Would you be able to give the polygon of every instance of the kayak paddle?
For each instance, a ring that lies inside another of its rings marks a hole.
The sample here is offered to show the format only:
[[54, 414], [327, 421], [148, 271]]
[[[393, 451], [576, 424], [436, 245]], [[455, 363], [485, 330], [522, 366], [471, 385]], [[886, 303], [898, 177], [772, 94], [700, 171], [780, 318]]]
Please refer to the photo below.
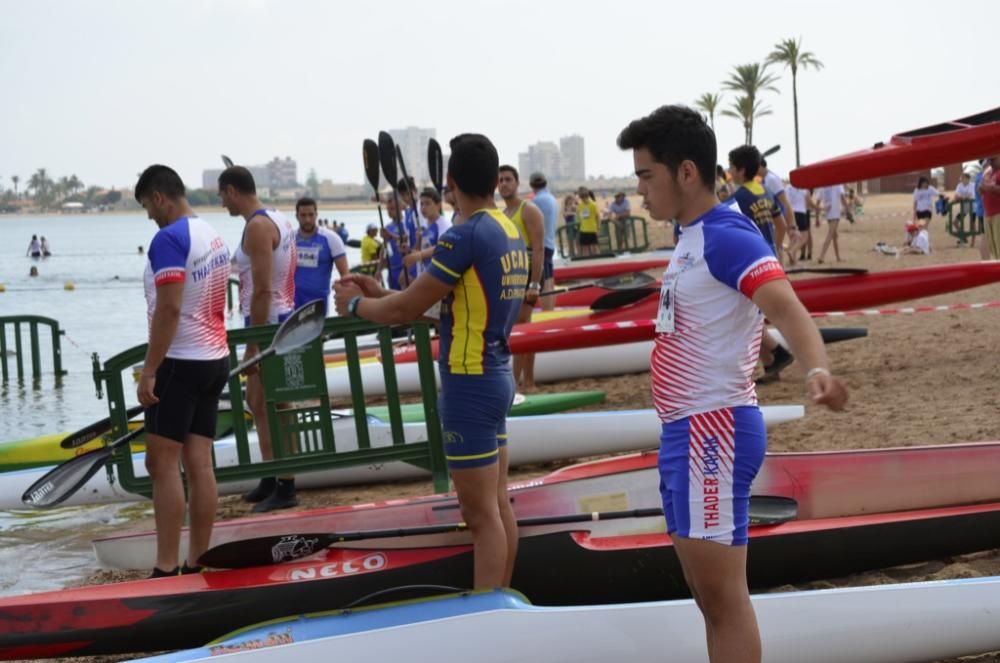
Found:
[[785, 270], [785, 274], [806, 273], [829, 274], [860, 275], [867, 274], [869, 269], [863, 268], [835, 267], [824, 268], [818, 267], [797, 267]]
[[659, 288], [640, 287], [621, 290], [613, 291], [600, 296], [591, 303], [590, 308], [595, 311], [609, 310], [623, 307], [646, 298], [649, 295], [659, 292]]
[[[313, 555], [335, 544], [350, 541], [423, 535], [466, 531], [468, 527], [465, 522], [449, 524], [346, 532], [275, 535], [229, 542], [209, 549], [197, 561], [198, 565], [214, 568], [244, 568], [292, 561]], [[639, 509], [619, 511], [582, 513], [519, 519], [516, 525], [523, 527], [634, 518], [662, 516], [662, 507], [651, 507]], [[791, 498], [772, 496], [751, 496], [749, 511], [751, 525], [775, 525], [795, 519], [797, 515], [797, 502]]]
[[585, 283], [559, 288], [550, 291], [538, 293], [540, 297], [557, 294], [592, 287], [613, 290], [625, 290], [645, 286], [655, 282], [654, 278], [643, 272], [630, 272]]
[[[111, 425], [111, 418], [110, 416], [93, 423], [65, 437], [60, 443], [60, 448], [67, 449], [77, 448], [109, 432]], [[126, 418], [131, 419], [143, 411], [143, 406], [139, 405], [129, 408], [126, 412]]]
[[[138, 427], [104, 447], [84, 453], [57, 466], [28, 487], [22, 496], [22, 503], [37, 508], [46, 508], [60, 504], [71, 496], [105, 465], [116, 449], [128, 443], [144, 432], [144, 427]], [[230, 379], [269, 356], [276, 354], [282, 355], [308, 344], [320, 336], [326, 316], [321, 300], [314, 300], [297, 309], [281, 324], [268, 348], [235, 367], [229, 374]]]
[[430, 138], [428, 145], [428, 168], [431, 180], [439, 195], [442, 193], [444, 180], [443, 159], [441, 148], [439, 142], [434, 138]]
[[229, 157], [224, 154], [222, 155], [221, 156], [222, 160], [226, 168], [230, 168], [234, 166], [234, 162]]
[[[393, 198], [399, 219], [398, 225], [399, 229], [399, 245], [401, 253], [405, 254], [404, 246], [408, 248], [410, 240], [407, 234], [404, 222], [404, 215], [399, 203], [397, 184], [396, 146], [390, 134], [384, 131], [380, 131], [378, 137], [378, 161], [381, 165], [382, 172], [392, 190]], [[402, 269], [403, 287], [409, 287], [409, 269]]]

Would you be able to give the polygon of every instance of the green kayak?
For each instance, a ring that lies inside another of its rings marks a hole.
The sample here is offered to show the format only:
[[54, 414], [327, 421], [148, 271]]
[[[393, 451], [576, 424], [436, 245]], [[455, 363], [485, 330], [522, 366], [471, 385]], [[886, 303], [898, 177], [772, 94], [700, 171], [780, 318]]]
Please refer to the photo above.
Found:
[[[603, 403], [607, 397], [604, 391], [577, 391], [560, 393], [533, 394], [524, 396], [518, 394], [510, 411], [509, 416], [531, 416], [556, 413], [577, 408]], [[424, 409], [422, 403], [402, 404], [401, 409], [402, 418], [404, 423], [420, 422], [424, 420]], [[389, 413], [388, 406], [374, 406], [366, 408], [367, 414], [385, 421], [389, 421]], [[349, 416], [353, 411], [346, 410], [339, 413]]]

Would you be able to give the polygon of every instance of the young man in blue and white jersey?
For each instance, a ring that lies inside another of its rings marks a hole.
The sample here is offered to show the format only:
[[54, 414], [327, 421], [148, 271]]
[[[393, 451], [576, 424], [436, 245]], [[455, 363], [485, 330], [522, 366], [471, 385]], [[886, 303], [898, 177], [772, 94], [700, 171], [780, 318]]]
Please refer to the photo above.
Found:
[[439, 239], [453, 225], [442, 213], [442, 198], [434, 188], [426, 188], [421, 191], [419, 199], [419, 207], [422, 217], [426, 219], [426, 224], [421, 234], [421, 247], [404, 257], [404, 263], [408, 268], [416, 267], [418, 274], [429, 267]]
[[665, 106], [629, 124], [618, 137], [619, 148], [632, 151], [639, 192], [653, 220], [678, 222], [681, 235], [663, 279], [651, 365], [653, 400], [661, 420], [660, 484], [667, 527], [689, 586], [705, 619], [708, 655], [711, 662], [741, 663], [761, 661], [760, 638], [746, 580], [750, 485], [764, 460], [766, 434], [751, 375], [755, 368], [765, 315], [783, 334], [807, 369], [805, 386], [812, 401], [840, 410], [848, 400], [845, 386], [831, 375], [822, 340], [809, 314], [796, 297], [770, 245], [746, 216], [719, 202], [715, 187], [716, 143], [714, 133], [699, 113], [685, 106]]
[[[145, 407], [146, 465], [153, 483], [153, 501], [157, 543], [156, 561], [152, 578], [199, 571], [193, 564], [209, 546], [218, 499], [212, 457], [219, 397], [228, 379], [229, 359], [225, 315], [230, 255], [223, 239], [210, 225], [195, 215], [185, 196], [185, 187], [176, 172], [164, 165], [152, 165], [142, 173], [135, 187], [135, 197], [160, 228], [149, 245], [144, 281], [149, 323], [149, 341], [137, 390], [138, 401]], [[181, 530], [185, 511], [185, 492], [178, 467], [183, 463], [189, 494], [190, 534], [187, 561], [178, 566]]]
[[297, 260], [295, 274], [295, 309], [306, 303], [319, 299], [323, 301], [323, 310], [327, 311], [327, 301], [331, 291], [332, 272], [335, 265], [340, 278], [350, 272], [345, 249], [341, 236], [327, 228], [317, 225], [317, 205], [314, 199], [304, 196], [296, 202], [296, 217], [299, 227], [295, 237], [297, 254]]

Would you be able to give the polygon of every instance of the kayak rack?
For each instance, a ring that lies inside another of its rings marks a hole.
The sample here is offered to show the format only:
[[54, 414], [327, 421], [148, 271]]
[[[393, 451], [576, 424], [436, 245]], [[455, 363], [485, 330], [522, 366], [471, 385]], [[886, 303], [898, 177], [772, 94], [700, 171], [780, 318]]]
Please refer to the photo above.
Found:
[[[376, 465], [400, 460], [432, 472], [435, 491], [448, 491], [449, 483], [437, 405], [437, 389], [428, 324], [413, 324], [427, 435], [420, 441], [406, 441], [393, 350], [392, 329], [355, 318], [326, 318], [323, 336], [302, 349], [268, 357], [261, 364], [268, 424], [272, 443], [273, 461], [253, 460], [260, 455], [251, 451], [241, 376], [229, 379], [229, 396], [238, 463], [214, 467], [218, 482], [245, 480], [270, 476], [285, 476], [352, 465]], [[114, 440], [128, 432], [124, 384], [131, 384], [132, 366], [143, 359], [146, 351], [145, 343], [113, 356], [102, 365], [96, 356], [94, 362], [94, 377], [99, 399], [107, 391]], [[377, 333], [381, 352], [389, 426], [367, 416], [357, 336]], [[343, 338], [354, 417], [338, 419], [335, 435], [322, 345], [331, 338]], [[126, 490], [149, 496], [153, 487], [149, 478], [135, 475], [131, 449], [126, 445], [116, 450], [108, 467], [109, 480], [117, 479]], [[279, 326], [267, 326], [229, 330], [230, 363], [234, 368], [247, 342], [267, 348]], [[372, 426], [377, 426], [380, 443], [373, 446]], [[350, 444], [338, 443], [337, 436], [351, 438]]]
[[[8, 360], [13, 356], [17, 380], [23, 380], [25, 371], [25, 350], [22, 329], [27, 325], [28, 343], [30, 348], [31, 370], [32, 378], [37, 381], [43, 373], [42, 366], [39, 333], [39, 327], [48, 327], [52, 345], [52, 368], [57, 380], [66, 373], [61, 364], [61, 344], [60, 337], [65, 334], [55, 319], [34, 315], [0, 316], [0, 371], [3, 383], [10, 380], [10, 371]], [[11, 326], [14, 347], [11, 351], [8, 339], [8, 326]]]

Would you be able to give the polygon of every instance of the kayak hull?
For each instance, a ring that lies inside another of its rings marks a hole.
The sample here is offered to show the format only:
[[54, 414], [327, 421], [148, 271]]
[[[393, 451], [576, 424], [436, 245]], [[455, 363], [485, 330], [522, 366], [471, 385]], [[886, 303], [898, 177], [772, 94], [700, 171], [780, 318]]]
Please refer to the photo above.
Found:
[[790, 179], [795, 188], [806, 189], [841, 183], [854, 182], [896, 174], [928, 169], [947, 164], [957, 163], [1000, 154], [1000, 107], [948, 123], [923, 128], [893, 136], [888, 143], [879, 143], [872, 147], [791, 170]]
[[[472, 576], [470, 545], [416, 548], [333, 548], [311, 559], [280, 565], [87, 587], [0, 599], [0, 658], [117, 653], [196, 647], [245, 625], [285, 616], [291, 606], [301, 612], [340, 609], [373, 593], [402, 585], [468, 586]], [[1000, 547], [1000, 503], [848, 518], [793, 522], [751, 529], [748, 572], [750, 586], [757, 588], [845, 575], [854, 572]], [[674, 549], [667, 534], [629, 534], [638, 524], [623, 518], [615, 535], [595, 537], [586, 532], [560, 532], [522, 537], [512, 586], [540, 605], [583, 605], [687, 598], [687, 591]]]
[[[414, 651], [432, 652], [435, 662], [464, 663], [469, 660], [468, 633], [517, 633], [500, 647], [479, 648], [475, 660], [490, 663], [525, 660], [579, 663], [625, 660], [639, 663], [663, 661], [665, 651], [676, 661], [703, 661], [708, 658], [704, 638], [693, 636], [703, 631], [703, 618], [693, 600], [685, 600], [559, 608], [531, 605], [516, 593], [498, 591], [445, 597], [342, 614], [305, 616], [244, 631], [213, 646], [142, 660], [152, 663], [214, 660], [227, 653], [246, 663], [282, 663], [286, 661], [367, 660], [408, 660]], [[940, 659], [978, 653], [1000, 647], [1000, 635], [992, 615], [1000, 599], [1000, 578], [992, 577], [754, 595], [752, 600], [768, 662], [795, 663], [816, 657], [802, 652], [823, 652], [823, 661], [867, 663]]]
[[[994, 479], [1000, 470], [1000, 442], [848, 451], [768, 453], [753, 486], [753, 494], [782, 496], [797, 500], [799, 519], [829, 518], [986, 502], [1000, 501], [1000, 487]], [[512, 504], [517, 518], [531, 518], [570, 513], [658, 508], [660, 504], [657, 452], [651, 451], [602, 459], [568, 466], [539, 478], [511, 484]], [[248, 538], [305, 532], [344, 531], [439, 525], [458, 521], [458, 506], [453, 493], [230, 520], [215, 523], [212, 546]], [[150, 569], [155, 561], [155, 532], [145, 531], [102, 537], [92, 542], [98, 560], [104, 567]], [[604, 522], [587, 523], [586, 530], [600, 533], [610, 526]], [[182, 539], [181, 550], [186, 549], [186, 538]]]

